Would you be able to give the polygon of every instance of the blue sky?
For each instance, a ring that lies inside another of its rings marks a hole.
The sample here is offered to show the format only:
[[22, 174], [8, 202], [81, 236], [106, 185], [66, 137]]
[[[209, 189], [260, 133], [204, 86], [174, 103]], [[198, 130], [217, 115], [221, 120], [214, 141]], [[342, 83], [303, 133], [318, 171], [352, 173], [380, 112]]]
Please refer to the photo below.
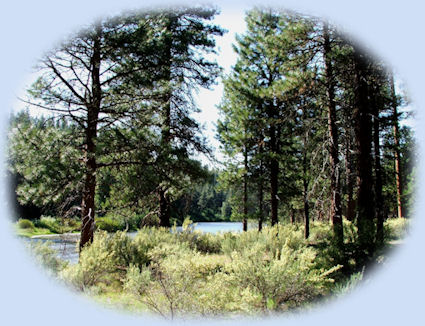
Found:
[[[227, 33], [216, 39], [216, 43], [218, 51], [217, 62], [222, 68], [225, 75], [231, 71], [231, 67], [236, 63], [237, 56], [232, 47], [232, 45], [235, 41], [236, 34], [243, 34], [246, 28], [246, 24], [244, 19], [246, 8], [230, 8], [228, 7], [221, 10], [221, 13], [214, 19], [214, 23], [227, 30]], [[218, 151], [219, 143], [215, 138], [216, 129], [215, 126], [216, 122], [219, 117], [217, 106], [221, 101], [223, 90], [223, 86], [219, 78], [218, 83], [210, 90], [204, 89], [200, 89], [199, 93], [194, 97], [202, 111], [194, 116], [202, 123], [205, 124], [205, 131], [204, 135], [208, 138], [210, 144], [216, 149], [215, 153], [218, 159], [222, 158]], [[204, 163], [208, 163], [206, 159], [202, 159]]]

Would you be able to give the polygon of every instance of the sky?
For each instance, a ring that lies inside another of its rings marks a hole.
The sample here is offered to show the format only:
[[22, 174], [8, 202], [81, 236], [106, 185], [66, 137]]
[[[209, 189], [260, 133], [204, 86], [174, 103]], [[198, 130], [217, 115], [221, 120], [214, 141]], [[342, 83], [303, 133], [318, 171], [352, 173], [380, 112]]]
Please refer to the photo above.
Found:
[[[215, 18], [213, 22], [228, 31], [222, 36], [216, 38], [216, 44], [218, 52], [217, 58], [217, 62], [223, 69], [223, 75], [229, 74], [233, 65], [236, 64], [237, 56], [232, 47], [235, 42], [235, 38], [237, 34], [243, 34], [246, 29], [246, 24], [244, 18], [246, 9], [228, 8], [224, 8]], [[223, 158], [218, 150], [219, 146], [219, 141], [215, 138], [216, 132], [216, 123], [219, 117], [219, 113], [217, 107], [222, 99], [223, 91], [223, 86], [221, 82], [221, 78], [219, 78], [216, 85], [213, 86], [211, 90], [201, 88], [195, 98], [202, 112], [193, 116], [205, 125], [205, 129], [204, 136], [208, 138], [209, 143], [215, 150], [215, 156], [219, 161]], [[207, 160], [205, 157], [201, 156], [202, 163], [212, 166], [216, 166]]]

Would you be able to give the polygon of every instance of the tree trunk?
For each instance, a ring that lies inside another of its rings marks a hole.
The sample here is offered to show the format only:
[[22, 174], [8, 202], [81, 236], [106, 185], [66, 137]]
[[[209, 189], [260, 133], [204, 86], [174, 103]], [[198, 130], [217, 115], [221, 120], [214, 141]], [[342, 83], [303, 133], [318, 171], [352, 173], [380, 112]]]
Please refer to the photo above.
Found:
[[326, 85], [328, 101], [328, 128], [330, 144], [329, 146], [330, 160], [330, 168], [331, 172], [330, 179], [331, 183], [330, 187], [331, 195], [331, 201], [330, 214], [334, 232], [335, 239], [339, 245], [343, 245], [343, 236], [342, 213], [340, 187], [339, 168], [338, 145], [338, 131], [336, 123], [337, 118], [336, 115], [335, 90], [333, 71], [331, 57], [331, 48], [329, 36], [328, 24], [324, 22], [324, 53], [325, 63]]
[[355, 145], [357, 157], [357, 182], [358, 186], [357, 205], [357, 221], [360, 256], [365, 258], [371, 255], [374, 249], [374, 235], [375, 237], [373, 218], [374, 218], [373, 193], [373, 186], [371, 158], [371, 144], [372, 140], [371, 131], [371, 114], [368, 101], [367, 67], [367, 63], [363, 55], [355, 51], [354, 56], [355, 82], [355, 106], [353, 111], [353, 115], [355, 136]]
[[80, 243], [79, 248], [81, 253], [82, 248], [91, 243], [92, 243], [94, 234], [95, 224], [95, 199], [96, 177], [96, 161], [94, 153], [94, 142], [95, 136], [92, 132], [92, 127], [91, 130], [86, 132], [87, 149], [85, 154], [86, 170], [82, 202], [82, 221]]
[[348, 221], [353, 221], [355, 216], [355, 209], [356, 203], [353, 197], [354, 192], [353, 163], [353, 155], [351, 154], [352, 146], [351, 135], [347, 135], [346, 142], [346, 153], [345, 157], [346, 159], [345, 165], [346, 177], [347, 197], [346, 210], [346, 217]]
[[382, 179], [382, 173], [380, 155], [380, 136], [379, 110], [382, 106], [381, 100], [378, 99], [379, 93], [377, 90], [375, 95], [374, 93], [374, 102], [373, 100], [374, 108], [373, 116], [374, 142], [374, 153], [375, 175], [375, 216], [377, 223], [376, 237], [377, 243], [382, 243], [384, 235], [383, 232], [383, 224], [384, 220], [383, 211]]
[[247, 226], [248, 206], [248, 186], [247, 188], [248, 180], [248, 159], [247, 148], [248, 147], [244, 146], [244, 169], [245, 167], [244, 175], [243, 188], [244, 186], [243, 195], [243, 231], [246, 232], [247, 230]]
[[[274, 155], [270, 160], [270, 193], [271, 199], [270, 197], [271, 203], [271, 226], [272, 226], [278, 223], [278, 187], [279, 167], [279, 163], [276, 157]], [[270, 128], [270, 141], [271, 153], [275, 155], [277, 154], [277, 142], [278, 142], [276, 134], [275, 126], [273, 124]], [[273, 114], [272, 115], [274, 118]]]
[[[161, 134], [161, 150], [159, 162], [162, 164], [167, 165], [167, 161], [169, 157], [172, 145], [171, 124], [171, 112], [172, 90], [168, 90], [163, 97], [163, 104], [161, 115], [162, 115]], [[166, 194], [168, 189], [165, 185], [160, 185], [158, 190], [159, 206], [159, 223], [161, 227], [170, 227], [170, 213], [171, 209], [170, 204], [170, 200]], [[171, 65], [173, 57], [172, 54], [172, 39], [168, 39], [166, 46], [166, 50], [167, 55], [164, 62], [164, 78], [171, 83], [172, 79], [172, 69]], [[169, 23], [167, 28], [172, 31], [175, 26], [175, 21], [173, 18]]]
[[98, 116], [100, 110], [102, 95], [101, 91], [100, 76], [101, 50], [100, 40], [101, 26], [96, 27], [97, 36], [94, 40], [93, 47], [93, 53], [91, 63], [92, 93], [91, 103], [87, 104], [87, 126], [85, 132], [86, 135], [85, 163], [86, 172], [83, 191], [82, 206], [81, 204], [82, 219], [81, 234], [79, 248], [80, 252], [87, 245], [92, 243], [94, 234], [95, 224], [95, 200], [97, 163], [96, 162], [96, 144]]
[[260, 163], [259, 165], [258, 186], [258, 229], [259, 233], [261, 231], [263, 226], [264, 210], [264, 199], [263, 178], [263, 143], [261, 142], [260, 141], [259, 146]]
[[[309, 128], [305, 128], [303, 140], [303, 159], [302, 163], [303, 169], [303, 191], [304, 213], [305, 230], [304, 235], [305, 239], [308, 239], [310, 234], [310, 224], [309, 207], [308, 188], [309, 184], [308, 179], [308, 162], [307, 158], [308, 152], [308, 144]], [[305, 124], [307, 121], [307, 115], [306, 108], [303, 104], [303, 114], [302, 118]]]
[[[305, 239], [308, 239], [310, 234], [310, 223], [309, 212], [308, 191], [307, 168], [307, 166], [306, 151], [304, 151], [303, 164], [303, 184], [304, 188], [303, 193], [304, 207], [305, 227], [305, 231], [304, 233]], [[304, 147], [305, 149], [305, 144]]]
[[262, 180], [260, 180], [259, 191], [258, 199], [259, 201], [259, 208], [258, 231], [260, 231], [262, 230], [263, 220], [263, 210], [264, 212], [263, 203], [263, 196], [264, 198], [263, 189]]
[[271, 162], [270, 173], [270, 187], [271, 193], [270, 191], [271, 197], [271, 224], [272, 226], [278, 223], [278, 175], [279, 169], [278, 162], [277, 160], [273, 158]]
[[400, 158], [399, 135], [399, 125], [398, 121], [397, 100], [395, 90], [394, 80], [394, 76], [391, 74], [391, 82], [392, 104], [393, 112], [392, 117], [393, 125], [394, 143], [395, 165], [396, 178], [397, 200], [397, 207], [398, 217], [400, 218], [405, 216], [404, 207], [402, 200], [402, 195], [403, 191], [402, 186], [402, 181], [401, 162]]
[[[263, 162], [261, 157], [260, 161], [260, 165], [259, 182], [258, 187], [259, 185], [258, 196], [258, 212], [259, 210], [258, 217], [258, 231], [262, 230], [264, 214], [264, 201], [263, 180]], [[260, 154], [261, 156], [263, 152], [262, 148], [262, 145], [260, 145]]]
[[170, 212], [169, 205], [170, 207], [169, 201], [166, 194], [166, 189], [160, 188], [158, 192], [159, 200], [159, 214], [160, 226], [163, 227], [170, 227]]

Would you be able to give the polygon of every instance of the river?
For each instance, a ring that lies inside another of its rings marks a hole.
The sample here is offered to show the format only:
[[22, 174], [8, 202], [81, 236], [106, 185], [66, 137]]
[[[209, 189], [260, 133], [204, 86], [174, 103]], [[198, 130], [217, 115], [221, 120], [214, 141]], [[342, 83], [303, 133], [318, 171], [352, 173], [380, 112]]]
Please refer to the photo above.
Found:
[[[78, 252], [76, 246], [76, 244], [79, 238], [79, 234], [68, 234], [66, 235], [59, 235], [37, 236], [30, 239], [30, 241], [49, 241], [51, 248], [55, 249], [58, 253], [59, 258], [60, 258], [71, 263], [76, 263], [78, 260]], [[242, 231], [242, 222], [198, 222], [194, 224], [194, 229], [203, 232], [207, 233], [230, 232], [237, 232]], [[128, 232], [129, 237], [134, 237], [138, 232]], [[182, 227], [177, 227], [177, 230], [180, 231]]]

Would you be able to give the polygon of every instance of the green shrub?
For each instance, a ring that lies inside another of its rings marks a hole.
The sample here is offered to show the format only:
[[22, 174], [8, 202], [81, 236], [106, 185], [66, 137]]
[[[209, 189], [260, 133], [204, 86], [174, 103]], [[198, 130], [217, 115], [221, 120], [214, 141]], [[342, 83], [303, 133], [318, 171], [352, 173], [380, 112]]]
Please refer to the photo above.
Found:
[[60, 272], [61, 277], [78, 289], [99, 295], [111, 287], [116, 291], [122, 291], [128, 300], [133, 299], [139, 307], [147, 308], [166, 317], [193, 315], [209, 316], [227, 314], [238, 314], [267, 313], [271, 311], [280, 311], [300, 306], [331, 291], [334, 277], [339, 266], [332, 248], [337, 248], [323, 234], [330, 226], [318, 224], [315, 235], [317, 242], [323, 243], [326, 250], [318, 250], [316, 246], [303, 239], [303, 228], [296, 225], [279, 225], [264, 228], [262, 232], [255, 230], [240, 233], [204, 234], [193, 230], [187, 222], [182, 232], [172, 232], [167, 228], [141, 228], [133, 239], [128, 237], [125, 231], [112, 234], [105, 232], [97, 232], [92, 244], [81, 251], [80, 262], [76, 265], [68, 266]]
[[150, 270], [146, 268], [141, 273], [140, 268], [134, 265], [130, 265], [127, 271], [123, 287], [124, 290], [137, 296], [141, 296], [145, 294], [148, 290], [152, 280], [152, 276]]
[[217, 253], [221, 252], [221, 237], [216, 234], [204, 233], [200, 231], [185, 230], [176, 234], [177, 240], [182, 243], [187, 243], [191, 249], [196, 250], [203, 253]]
[[229, 233], [223, 235], [222, 246], [222, 252], [230, 256], [234, 252], [242, 253], [247, 249], [259, 244], [262, 246], [264, 251], [274, 256], [285, 244], [291, 248], [296, 249], [306, 244], [303, 234], [303, 230], [296, 225], [286, 224], [288, 225], [279, 225], [279, 224], [272, 227], [265, 227], [260, 233], [256, 230], [248, 230], [250, 231], [235, 234]]
[[61, 222], [56, 218], [48, 216], [41, 216], [41, 218], [40, 219], [36, 221], [36, 226], [40, 228], [44, 228], [49, 230], [53, 233], [62, 233], [64, 232], [64, 228]]
[[309, 240], [310, 242], [315, 244], [322, 243], [328, 243], [331, 241], [332, 231], [332, 225], [328, 222], [314, 221], [310, 223], [310, 235]]
[[137, 229], [145, 227], [159, 227], [160, 223], [158, 216], [154, 214], [148, 214], [144, 216], [137, 216], [135, 217], [136, 221], [138, 218], [140, 221], [136, 226]]
[[313, 248], [304, 246], [296, 249], [292, 248], [289, 239], [275, 256], [264, 254], [263, 247], [260, 243], [241, 254], [235, 252], [232, 256], [232, 262], [229, 268], [229, 272], [232, 276], [234, 284], [243, 288], [249, 288], [261, 297], [261, 310], [265, 311], [277, 309], [282, 310], [300, 305], [306, 301], [324, 294], [329, 290], [329, 285], [334, 281], [327, 276], [341, 267], [337, 266], [327, 270], [317, 267], [315, 260], [317, 254]]
[[93, 243], [85, 248], [81, 251], [78, 264], [68, 266], [68, 267], [61, 271], [60, 277], [76, 289], [83, 291], [95, 285], [100, 282], [107, 282], [111, 277], [113, 278], [116, 271], [116, 267], [114, 263], [114, 252], [109, 251], [109, 238], [110, 238], [106, 232], [98, 232], [95, 236]]
[[109, 232], [123, 231], [124, 230], [126, 225], [125, 224], [121, 219], [121, 221], [117, 219], [107, 216], [103, 217], [96, 218], [96, 225], [97, 229]]
[[354, 290], [359, 284], [362, 281], [363, 277], [363, 270], [362, 272], [358, 272], [353, 274], [349, 276], [349, 278], [343, 281], [336, 284], [333, 290], [333, 294], [337, 295], [338, 296], [342, 296], [347, 294]]
[[192, 244], [194, 249], [200, 252], [205, 253], [220, 253], [221, 251], [221, 239], [219, 235], [215, 235], [208, 233], [204, 233], [196, 231], [193, 233], [193, 237], [190, 241], [191, 246], [192, 248]]
[[35, 227], [35, 226], [32, 221], [31, 221], [27, 219], [19, 219], [17, 223], [18, 227], [22, 229], [34, 229]]
[[58, 258], [56, 251], [49, 246], [48, 242], [35, 241], [37, 242], [30, 242], [29, 247], [30, 250], [33, 255], [38, 263], [45, 267], [49, 274], [55, 276], [62, 270], [67, 266], [67, 262], [64, 261]]
[[403, 239], [406, 235], [408, 231], [409, 224], [409, 220], [405, 218], [388, 218], [384, 223], [384, 239], [387, 241]]
[[61, 222], [64, 228], [65, 232], [70, 232], [79, 231], [81, 228], [81, 220], [78, 218], [72, 217], [74, 218], [67, 218], [62, 220]]
[[142, 225], [143, 216], [141, 215], [134, 214], [130, 216], [127, 221], [128, 225], [128, 230], [135, 231], [139, 229]]
[[151, 259], [148, 253], [152, 249], [162, 244], [175, 244], [178, 242], [176, 234], [170, 232], [168, 228], [152, 228], [144, 227], [138, 231], [133, 241], [136, 248], [139, 262], [139, 265], [146, 265], [150, 263]]
[[133, 265], [141, 267], [146, 264], [145, 255], [140, 253], [134, 240], [128, 236], [126, 232], [119, 231], [114, 234], [108, 236], [106, 244], [106, 250], [112, 254], [111, 258], [114, 266], [115, 266], [118, 273], [125, 273], [127, 268], [131, 265]]
[[165, 243], [152, 248], [149, 253], [151, 265], [141, 270], [135, 266], [129, 267], [123, 288], [132, 293], [150, 309], [154, 312], [158, 313], [165, 317], [172, 318], [179, 315], [214, 315], [233, 310], [241, 311], [239, 303], [242, 297], [239, 292], [229, 288], [230, 283], [226, 282], [226, 275], [221, 271], [228, 260], [224, 255], [204, 255], [189, 248], [187, 243], [173, 244]]

